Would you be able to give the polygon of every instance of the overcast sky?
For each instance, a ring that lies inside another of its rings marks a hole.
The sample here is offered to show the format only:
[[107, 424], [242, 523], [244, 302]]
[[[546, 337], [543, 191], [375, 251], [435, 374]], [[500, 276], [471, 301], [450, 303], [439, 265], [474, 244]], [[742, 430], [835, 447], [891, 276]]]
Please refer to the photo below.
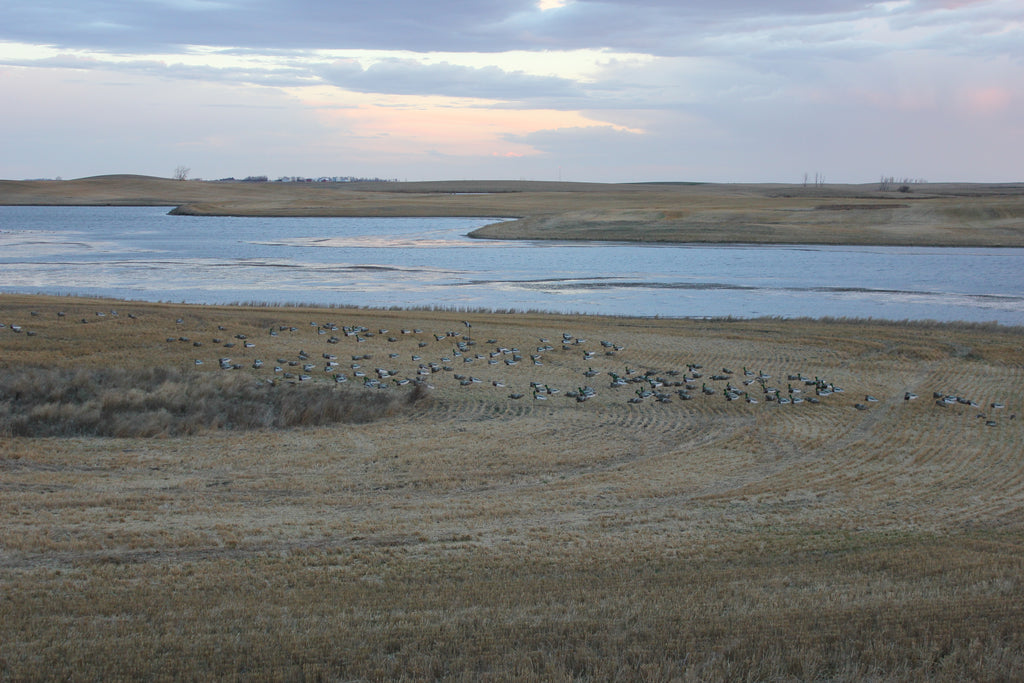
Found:
[[800, 182], [805, 173], [832, 182], [875, 182], [881, 175], [980, 182], [1024, 180], [1024, 0], [910, 0], [880, 3], [851, 0], [116, 0], [4, 0], [0, 7], [0, 178], [79, 177], [110, 173], [138, 173], [169, 177], [177, 166], [189, 166], [192, 177], [354, 175], [416, 180], [471, 178], [600, 181]]

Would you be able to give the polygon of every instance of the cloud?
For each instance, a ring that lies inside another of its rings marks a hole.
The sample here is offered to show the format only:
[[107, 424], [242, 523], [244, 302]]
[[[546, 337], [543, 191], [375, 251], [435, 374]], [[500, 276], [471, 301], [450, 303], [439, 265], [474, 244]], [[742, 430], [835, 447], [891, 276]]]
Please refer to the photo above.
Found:
[[36, 0], [31, 3], [6, 3], [0, 11], [0, 34], [9, 40], [73, 47], [104, 48], [129, 51], [165, 50], [177, 45], [205, 45], [268, 48], [362, 48], [436, 50], [448, 46], [486, 48], [486, 31], [481, 29], [514, 12], [528, 9], [532, 4], [525, 0], [492, 0], [486, 3], [473, 3], [462, 0], [439, 0], [429, 3], [400, 0], [377, 0], [371, 3], [341, 3], [330, 0], [225, 0], [221, 2], [160, 2], [132, 0]]
[[283, 87], [307, 84], [311, 75], [305, 69], [297, 69], [284, 64], [240, 66], [228, 67], [151, 58], [110, 59], [108, 55], [96, 54], [59, 53], [55, 55], [35, 58], [6, 59], [2, 61], [10, 66], [81, 71], [115, 71], [125, 74], [146, 75], [162, 79], [205, 82], [242, 83]]
[[[39, 158], [70, 159], [74, 150], [102, 159], [77, 140], [88, 121], [113, 155], [119, 136], [139, 148], [142, 140], [162, 149], [160, 167], [188, 163], [200, 175], [284, 174], [537, 177], [561, 166], [574, 179], [670, 178], [736, 180], [793, 178], [820, 170], [833, 179], [869, 180], [884, 172], [939, 178], [930, 168], [961, 169], [958, 180], [976, 173], [1018, 173], [1024, 142], [1015, 114], [1024, 106], [1024, 22], [1018, 0], [722, 0], [712, 3], [689, 0], [436, 0], [381, 0], [359, 3], [310, 0], [36, 0], [0, 3], [0, 66], [0, 74], [19, 87], [4, 92], [20, 105], [0, 112], [0, 131], [34, 130], [35, 153], [12, 133], [0, 140], [5, 151], [18, 149], [22, 165]], [[289, 140], [273, 148], [274, 167], [252, 168], [256, 140]], [[176, 149], [187, 149], [203, 158], [170, 159]], [[42, 120], [56, 132], [47, 138]], [[355, 167], [337, 168], [338, 158]]]
[[490, 0], [484, 3], [467, 0], [380, 0], [358, 4], [321, 0], [182, 0], [38, 0], [5, 4], [0, 10], [0, 38], [27, 43], [133, 52], [172, 51], [185, 44], [262, 49], [372, 49], [423, 52], [501, 52], [523, 50], [600, 48], [668, 56], [701, 54], [733, 38], [798, 33], [801, 43], [828, 48], [819, 31], [839, 27], [854, 40], [873, 21], [893, 32], [957, 30], [962, 35], [978, 31], [990, 33], [997, 23], [1016, 25], [1011, 34], [1020, 37], [1020, 12], [1015, 0], [984, 0], [960, 3], [920, 0], [878, 3], [861, 0], [719, 0], [715, 3], [673, 0], [577, 0], [544, 10], [536, 0]]
[[365, 68], [354, 60], [338, 61], [316, 71], [327, 82], [350, 91], [410, 95], [436, 95], [497, 100], [514, 100], [544, 98], [560, 98], [578, 96], [578, 85], [572, 80], [551, 76], [537, 76], [518, 71], [508, 72], [494, 65], [478, 68], [447, 63], [425, 64], [417, 60], [393, 58], [379, 61]]
[[0, 70], [0, 90], [20, 105], [0, 112], [3, 129], [18, 131], [1, 138], [4, 153], [0, 159], [0, 177], [78, 177], [103, 173], [145, 173], [167, 177], [181, 163], [192, 167], [195, 176], [210, 178], [279, 172], [301, 173], [320, 148], [325, 132], [313, 114], [296, 100], [272, 89], [152, 79], [145, 75], [98, 70], [70, 72], [56, 69]]

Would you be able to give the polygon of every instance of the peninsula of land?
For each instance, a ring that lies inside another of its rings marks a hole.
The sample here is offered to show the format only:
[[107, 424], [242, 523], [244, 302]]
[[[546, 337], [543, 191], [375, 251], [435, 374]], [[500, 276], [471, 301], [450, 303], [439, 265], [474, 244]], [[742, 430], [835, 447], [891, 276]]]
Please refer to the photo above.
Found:
[[641, 183], [623, 184], [517, 181], [373, 182], [320, 183], [175, 180], [135, 175], [110, 175], [64, 181], [0, 181], [0, 205], [167, 205], [175, 214], [221, 216], [457, 216], [511, 219], [484, 226], [470, 234], [480, 238], [547, 240], [594, 240], [693, 243], [834, 244], [902, 246], [1024, 247], [1024, 183], [987, 184], [967, 183], [928, 183], [882, 187], [881, 183], [816, 185], [786, 184]]

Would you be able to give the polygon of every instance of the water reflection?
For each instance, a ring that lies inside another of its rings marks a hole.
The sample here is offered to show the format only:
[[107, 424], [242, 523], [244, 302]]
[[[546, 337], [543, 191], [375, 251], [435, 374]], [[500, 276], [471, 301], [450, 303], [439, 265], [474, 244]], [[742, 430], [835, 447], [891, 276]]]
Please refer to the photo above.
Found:
[[990, 321], [1024, 325], [1024, 250], [787, 246], [734, 246], [490, 241], [469, 239], [466, 232], [496, 219], [207, 218], [168, 216], [162, 207], [0, 207], [0, 261], [3, 291], [59, 293], [207, 303], [255, 302], [347, 305], [517, 309], [652, 316], [833, 316]]

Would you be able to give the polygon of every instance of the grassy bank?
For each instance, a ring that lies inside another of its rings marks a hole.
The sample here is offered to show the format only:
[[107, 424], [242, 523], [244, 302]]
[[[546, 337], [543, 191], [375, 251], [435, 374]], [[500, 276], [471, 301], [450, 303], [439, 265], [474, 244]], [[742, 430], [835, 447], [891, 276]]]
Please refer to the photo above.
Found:
[[811, 186], [775, 184], [606, 184], [497, 181], [461, 181], [410, 183], [272, 183], [178, 181], [121, 175], [66, 181], [0, 181], [0, 204], [164, 205], [187, 215], [287, 216], [425, 216], [504, 217], [518, 219], [484, 227], [473, 233], [481, 238], [620, 240], [636, 241], [951, 246], [1024, 246], [1024, 184], [932, 183], [880, 190], [878, 184]]

